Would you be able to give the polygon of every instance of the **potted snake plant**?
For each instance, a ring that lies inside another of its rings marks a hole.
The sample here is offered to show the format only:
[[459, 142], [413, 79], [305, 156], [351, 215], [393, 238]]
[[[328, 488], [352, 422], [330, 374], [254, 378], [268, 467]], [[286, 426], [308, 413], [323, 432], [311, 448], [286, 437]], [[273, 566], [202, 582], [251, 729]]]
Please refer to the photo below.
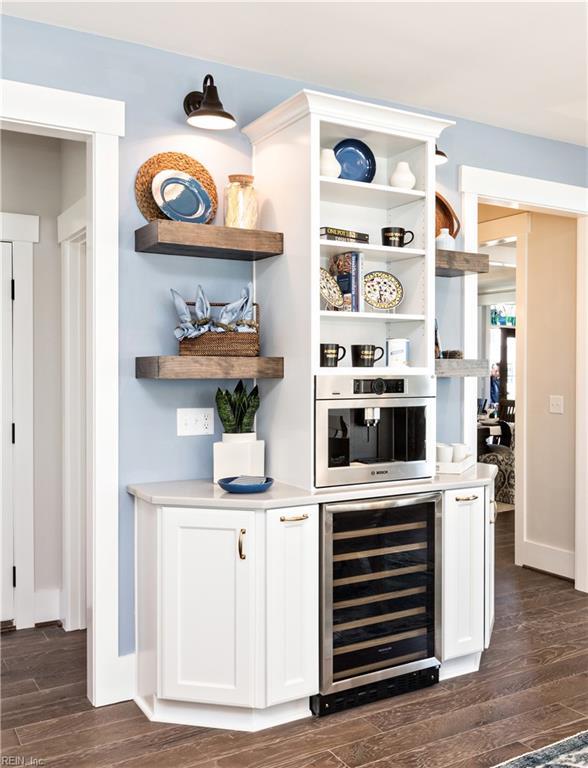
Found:
[[213, 474], [215, 482], [222, 478], [243, 475], [264, 476], [264, 441], [258, 439], [254, 428], [255, 416], [260, 404], [258, 386], [253, 387], [249, 393], [240, 379], [233, 392], [218, 387], [215, 400], [217, 412], [224, 429], [221, 442], [213, 443]]

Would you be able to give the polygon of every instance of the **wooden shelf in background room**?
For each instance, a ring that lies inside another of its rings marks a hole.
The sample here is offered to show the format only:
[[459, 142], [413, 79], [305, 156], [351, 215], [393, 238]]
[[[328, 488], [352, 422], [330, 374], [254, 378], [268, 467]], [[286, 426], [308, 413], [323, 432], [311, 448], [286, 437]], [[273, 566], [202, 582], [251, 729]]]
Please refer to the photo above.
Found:
[[489, 256], [485, 254], [452, 250], [436, 249], [436, 265], [435, 274], [439, 277], [459, 277], [473, 273], [487, 273], [489, 270]]
[[250, 261], [254, 261], [283, 254], [283, 234], [278, 232], [243, 229], [158, 219], [149, 223], [135, 231], [135, 250], [139, 252], [207, 258], [213, 258]]
[[266, 378], [284, 378], [284, 358], [278, 357], [169, 356], [136, 357], [136, 378], [163, 379], [243, 379]]
[[437, 377], [468, 377], [466, 376], [481, 377], [490, 376], [490, 364], [488, 360], [468, 359], [435, 359], [435, 372]]

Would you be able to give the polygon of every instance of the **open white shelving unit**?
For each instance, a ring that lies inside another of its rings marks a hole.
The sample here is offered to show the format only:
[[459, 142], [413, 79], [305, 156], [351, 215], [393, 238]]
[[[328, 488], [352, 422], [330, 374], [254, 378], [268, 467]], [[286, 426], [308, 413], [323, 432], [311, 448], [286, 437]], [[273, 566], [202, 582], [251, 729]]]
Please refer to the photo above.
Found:
[[[361, 252], [364, 263], [364, 273], [375, 271], [391, 272], [400, 282], [404, 290], [403, 302], [391, 311], [373, 309], [366, 304], [362, 312], [339, 311], [326, 308], [319, 298], [319, 343], [312, 351], [313, 373], [321, 374], [318, 352], [321, 343], [332, 342], [344, 345], [349, 352], [339, 365], [344, 372], [352, 373], [350, 348], [352, 344], [368, 343], [384, 348], [387, 338], [407, 338], [409, 342], [409, 364], [402, 375], [433, 373], [434, 258], [434, 143], [429, 136], [418, 137], [391, 126], [387, 129], [361, 128], [343, 120], [336, 122], [331, 119], [319, 121], [317, 134], [319, 149], [332, 148], [343, 138], [356, 138], [365, 142], [373, 151], [376, 159], [376, 175], [371, 183], [318, 177], [318, 228], [327, 226], [363, 232], [369, 234], [369, 244], [319, 240], [318, 265], [328, 269], [331, 257], [347, 252]], [[391, 248], [381, 244], [381, 229], [389, 225], [400, 226], [415, 233], [413, 243], [405, 248]], [[407, 160], [417, 180], [414, 189], [398, 189], [387, 184], [398, 160]], [[374, 368], [388, 373], [383, 358]], [[312, 274], [313, 291], [320, 291]]]
[[[268, 470], [288, 482], [313, 487], [314, 378], [318, 375], [355, 375], [372, 373], [434, 376], [435, 176], [434, 156], [436, 140], [449, 121], [311, 91], [302, 91], [243, 129], [253, 142], [253, 169], [260, 198], [261, 228], [283, 232], [286, 249], [280, 259], [270, 259], [254, 263], [256, 298], [262, 310], [262, 355], [278, 354], [285, 357], [284, 379], [279, 383], [259, 382], [264, 405], [258, 417], [258, 429], [272, 444]], [[403, 284], [403, 302], [392, 312], [365, 307], [361, 312], [334, 311], [326, 307], [319, 290], [320, 267], [327, 267], [332, 256], [353, 251], [363, 253], [364, 271], [389, 271]], [[376, 159], [376, 175], [371, 183], [329, 178], [320, 175], [320, 151], [350, 137], [368, 144]], [[387, 369], [383, 360], [370, 369], [351, 367], [351, 345], [372, 344], [383, 348], [388, 337], [409, 339], [409, 365]], [[392, 224], [415, 232], [414, 242], [405, 248], [382, 246], [381, 229]], [[332, 227], [368, 233], [369, 244], [320, 239], [320, 227]], [[408, 161], [417, 181], [413, 190], [389, 186], [390, 175], [400, 160]], [[320, 368], [320, 343], [344, 345], [347, 353], [337, 368]]]

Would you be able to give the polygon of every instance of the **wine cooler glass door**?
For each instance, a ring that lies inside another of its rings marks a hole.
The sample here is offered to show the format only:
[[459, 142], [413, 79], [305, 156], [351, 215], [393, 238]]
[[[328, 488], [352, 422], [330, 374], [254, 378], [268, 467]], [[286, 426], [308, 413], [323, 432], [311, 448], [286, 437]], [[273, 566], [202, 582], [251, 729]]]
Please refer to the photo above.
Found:
[[441, 494], [418, 495], [351, 503], [330, 504], [323, 507], [323, 576], [321, 693], [328, 693], [439, 664], [435, 650], [436, 630], [439, 608], [437, 594], [440, 550], [437, 545], [440, 533]]

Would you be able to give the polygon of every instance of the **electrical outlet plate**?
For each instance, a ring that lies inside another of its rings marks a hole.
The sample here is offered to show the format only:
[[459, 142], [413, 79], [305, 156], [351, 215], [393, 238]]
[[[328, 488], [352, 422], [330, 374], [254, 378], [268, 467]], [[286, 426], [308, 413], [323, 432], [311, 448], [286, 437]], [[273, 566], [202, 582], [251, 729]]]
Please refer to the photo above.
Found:
[[214, 434], [214, 410], [211, 408], [181, 408], [177, 410], [177, 436], [189, 436], [210, 435]]
[[564, 400], [563, 396], [557, 395], [549, 395], [549, 412], [553, 414], [564, 414]]

